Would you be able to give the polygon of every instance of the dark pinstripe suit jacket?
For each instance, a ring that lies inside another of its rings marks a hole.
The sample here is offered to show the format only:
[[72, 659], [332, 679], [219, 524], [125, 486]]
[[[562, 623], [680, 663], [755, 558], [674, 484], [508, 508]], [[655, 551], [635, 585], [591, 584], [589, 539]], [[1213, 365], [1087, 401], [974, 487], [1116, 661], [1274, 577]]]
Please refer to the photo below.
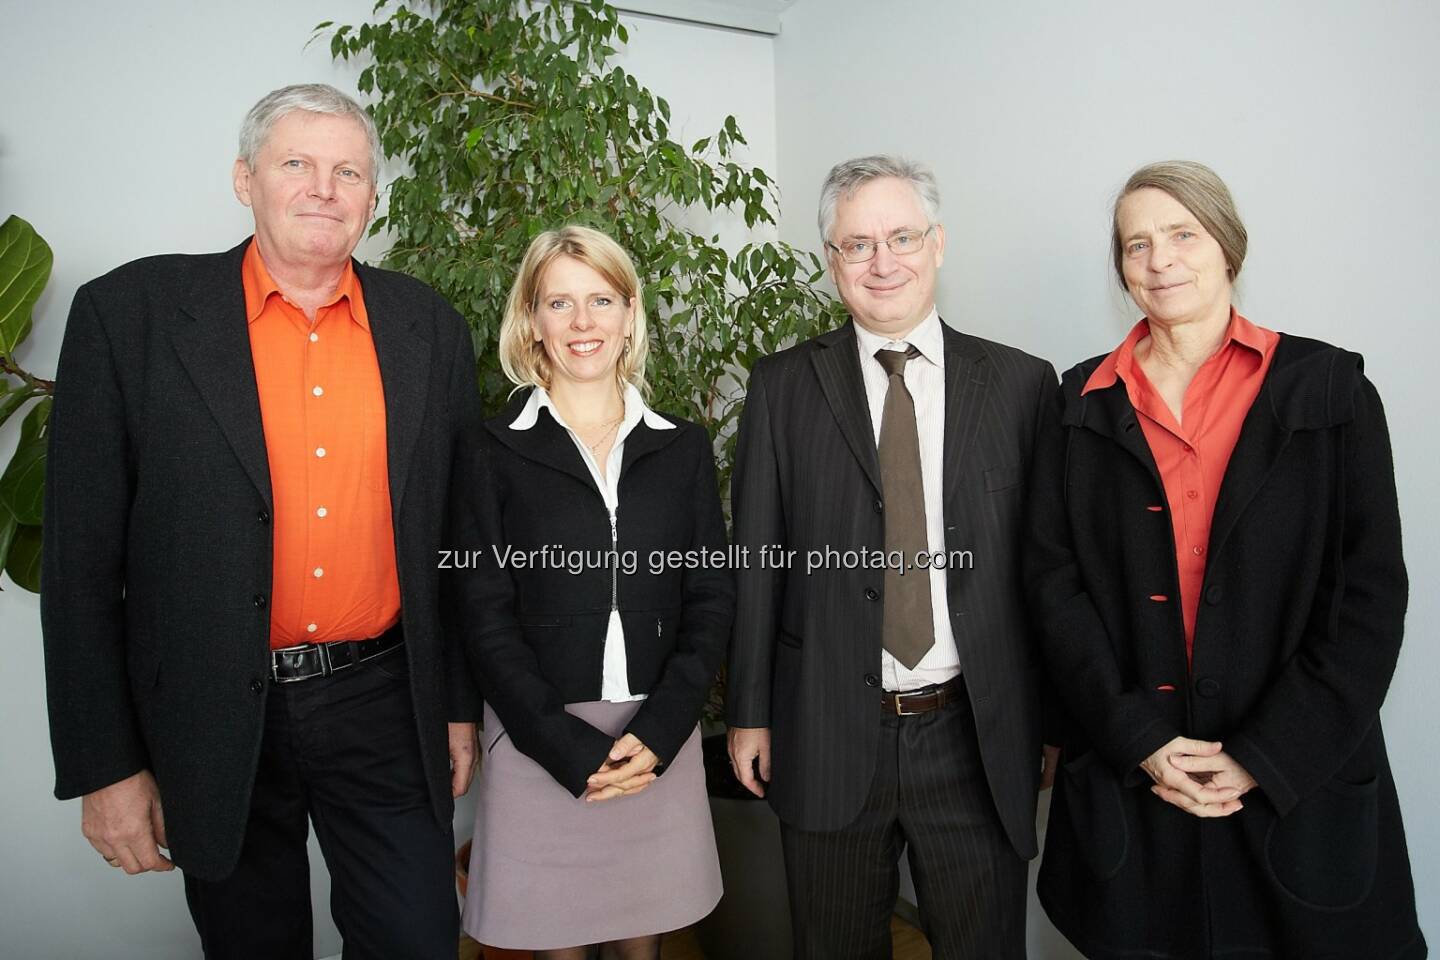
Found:
[[[732, 726], [772, 728], [772, 805], [786, 822], [807, 830], [838, 829], [859, 813], [872, 779], [877, 748], [883, 569], [825, 567], [806, 575], [805, 558], [809, 550], [884, 549], [884, 495], [852, 323], [756, 363], [741, 423], [734, 486], [735, 542], [750, 549], [750, 565], [740, 573], [736, 627], [729, 660], [727, 719]], [[1019, 565], [1028, 474], [1039, 425], [1058, 382], [1050, 364], [1015, 349], [945, 328], [944, 517], [947, 549], [972, 551], [973, 568], [949, 572], [947, 582], [949, 613], [974, 710], [989, 787], [1012, 845], [1026, 858], [1036, 855], [1034, 821], [1041, 741], [1038, 653], [1022, 601]], [[758, 552], [764, 544], [797, 551], [789, 570], [761, 569]]]

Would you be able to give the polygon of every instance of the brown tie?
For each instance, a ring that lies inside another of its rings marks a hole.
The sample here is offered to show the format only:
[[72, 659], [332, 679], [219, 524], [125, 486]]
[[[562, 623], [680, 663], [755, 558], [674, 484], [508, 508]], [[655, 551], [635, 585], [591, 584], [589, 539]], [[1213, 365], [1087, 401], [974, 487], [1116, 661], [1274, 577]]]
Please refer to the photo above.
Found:
[[878, 454], [884, 498], [885, 552], [889, 555], [899, 552], [910, 569], [904, 574], [887, 563], [884, 581], [882, 642], [883, 648], [908, 669], [914, 669], [934, 643], [930, 578], [925, 570], [912, 567], [917, 554], [929, 550], [917, 424], [914, 403], [903, 379], [906, 362], [922, 355], [913, 345], [902, 351], [881, 349], [874, 355], [889, 376], [878, 444]]

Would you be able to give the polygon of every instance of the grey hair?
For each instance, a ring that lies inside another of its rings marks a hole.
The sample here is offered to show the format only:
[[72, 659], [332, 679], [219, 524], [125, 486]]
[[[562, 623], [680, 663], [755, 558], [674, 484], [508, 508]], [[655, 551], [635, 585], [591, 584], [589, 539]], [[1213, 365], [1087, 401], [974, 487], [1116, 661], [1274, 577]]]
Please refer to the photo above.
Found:
[[932, 226], [940, 222], [940, 194], [934, 174], [928, 167], [918, 162], [891, 155], [875, 155], [844, 161], [831, 168], [822, 186], [817, 220], [823, 244], [830, 242], [830, 231], [834, 224], [838, 202], [842, 197], [848, 199], [861, 187], [873, 180], [890, 177], [908, 182], [914, 190], [924, 213]]
[[373, 119], [356, 101], [330, 85], [314, 83], [286, 86], [270, 92], [252, 107], [242, 123], [239, 136], [239, 157], [254, 171], [257, 156], [267, 140], [274, 125], [285, 116], [297, 110], [351, 118], [360, 124], [365, 131], [371, 154], [370, 180], [377, 181], [383, 158], [378, 134]]

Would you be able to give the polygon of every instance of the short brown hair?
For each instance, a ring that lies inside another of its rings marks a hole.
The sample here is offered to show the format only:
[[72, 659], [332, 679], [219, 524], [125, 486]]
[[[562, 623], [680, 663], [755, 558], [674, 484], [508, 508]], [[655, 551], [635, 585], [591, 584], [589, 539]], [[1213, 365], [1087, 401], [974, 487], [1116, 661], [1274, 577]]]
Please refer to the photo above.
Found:
[[1133, 173], [1115, 199], [1112, 210], [1112, 252], [1114, 267], [1122, 290], [1128, 291], [1123, 271], [1124, 247], [1118, 222], [1119, 205], [1128, 195], [1142, 189], [1153, 188], [1166, 193], [1186, 208], [1218, 243], [1226, 260], [1231, 282], [1238, 277], [1248, 246], [1248, 236], [1227, 186], [1210, 167], [1194, 161], [1166, 161], [1146, 165]]
[[502, 369], [510, 380], [517, 385], [534, 385], [549, 389], [551, 381], [551, 364], [542, 344], [534, 340], [531, 319], [538, 304], [541, 283], [548, 267], [562, 256], [569, 256], [594, 269], [626, 300], [634, 299], [634, 316], [628, 346], [617, 360], [617, 381], [631, 384], [648, 394], [645, 372], [648, 339], [641, 281], [631, 258], [614, 239], [595, 229], [577, 225], [568, 225], [536, 235], [527, 250], [509, 295], [499, 335], [499, 350]]

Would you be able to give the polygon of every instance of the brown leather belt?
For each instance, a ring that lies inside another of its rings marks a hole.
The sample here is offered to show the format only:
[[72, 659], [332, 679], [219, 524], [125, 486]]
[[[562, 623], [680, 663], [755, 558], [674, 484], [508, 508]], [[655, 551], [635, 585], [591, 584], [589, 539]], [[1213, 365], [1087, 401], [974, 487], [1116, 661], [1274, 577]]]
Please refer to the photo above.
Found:
[[916, 690], [903, 692], [883, 691], [881, 699], [881, 706], [884, 713], [905, 716], [922, 714], [936, 710], [951, 702], [964, 701], [965, 695], [963, 676], [958, 676], [942, 684], [923, 687]]
[[378, 637], [362, 640], [304, 644], [271, 650], [271, 676], [274, 683], [290, 683], [323, 676], [329, 676], [336, 672], [385, 655], [404, 643], [404, 635], [401, 626], [397, 624]]

